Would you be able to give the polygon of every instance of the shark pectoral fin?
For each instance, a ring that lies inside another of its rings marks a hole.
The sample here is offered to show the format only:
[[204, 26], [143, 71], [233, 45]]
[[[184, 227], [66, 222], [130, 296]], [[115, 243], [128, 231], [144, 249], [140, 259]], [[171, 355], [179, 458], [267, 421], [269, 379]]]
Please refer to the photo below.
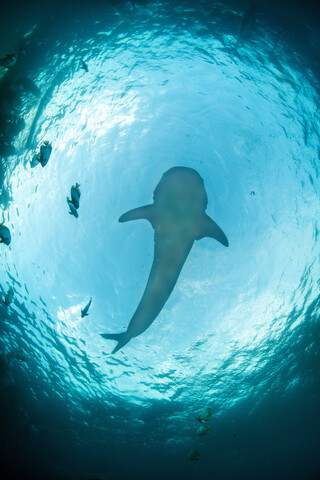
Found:
[[201, 227], [201, 232], [199, 236], [199, 238], [210, 237], [216, 240], [222, 244], [223, 245], [227, 247], [230, 245], [226, 236], [219, 226], [207, 215], [206, 214], [203, 223]]
[[154, 214], [154, 206], [152, 205], [147, 205], [142, 207], [136, 208], [125, 213], [119, 218], [119, 222], [125, 222], [133, 220], [141, 219], [145, 219], [149, 220], [151, 224], [153, 224]]
[[113, 334], [99, 334], [105, 339], [110, 340], [114, 340], [118, 342], [115, 348], [113, 349], [112, 354], [116, 353], [119, 350], [130, 341], [130, 337], [128, 337], [127, 332], [123, 332], [125, 333]]

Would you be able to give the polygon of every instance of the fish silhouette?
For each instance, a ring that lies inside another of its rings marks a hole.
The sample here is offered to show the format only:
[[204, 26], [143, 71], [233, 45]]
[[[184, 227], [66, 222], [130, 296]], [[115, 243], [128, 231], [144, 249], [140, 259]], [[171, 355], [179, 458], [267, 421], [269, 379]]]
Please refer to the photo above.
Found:
[[92, 296], [89, 301], [85, 307], [83, 308], [85, 309], [81, 309], [81, 317], [84, 318], [84, 317], [89, 315], [88, 312], [89, 309], [91, 305], [92, 300]]
[[11, 234], [9, 229], [4, 224], [0, 223], [0, 243], [5, 243], [3, 244], [9, 245], [11, 242]]
[[128, 211], [119, 218], [119, 222], [123, 222], [140, 219], [148, 219], [155, 231], [154, 240], [154, 258], [147, 285], [141, 300], [125, 332], [114, 334], [100, 334], [104, 339], [113, 340], [118, 342], [112, 353], [116, 352], [129, 342], [133, 338], [141, 334], [149, 327], [159, 314], [169, 297], [175, 285], [184, 264], [195, 240], [199, 240], [204, 237], [211, 237], [225, 246], [229, 246], [227, 237], [221, 229], [205, 212], [208, 201], [203, 180], [196, 170], [185, 167], [174, 167], [164, 173], [154, 192], [154, 203]]

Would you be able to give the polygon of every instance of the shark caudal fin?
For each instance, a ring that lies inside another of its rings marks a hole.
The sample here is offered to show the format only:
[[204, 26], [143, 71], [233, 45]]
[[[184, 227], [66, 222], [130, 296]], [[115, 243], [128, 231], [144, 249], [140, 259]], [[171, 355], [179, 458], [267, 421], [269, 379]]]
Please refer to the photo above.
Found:
[[125, 346], [130, 340], [130, 336], [128, 339], [127, 332], [123, 332], [125, 333], [113, 334], [100, 334], [104, 339], [117, 341], [118, 343], [114, 349], [113, 348], [112, 354], [116, 353], [119, 350]]

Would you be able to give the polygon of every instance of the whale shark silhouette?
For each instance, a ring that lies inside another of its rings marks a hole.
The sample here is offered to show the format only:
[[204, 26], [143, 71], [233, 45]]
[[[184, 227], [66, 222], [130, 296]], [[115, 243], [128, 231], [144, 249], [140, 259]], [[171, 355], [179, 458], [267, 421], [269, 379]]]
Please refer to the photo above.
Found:
[[100, 334], [104, 338], [118, 342], [112, 353], [117, 352], [133, 338], [141, 334], [153, 323], [168, 299], [173, 289], [194, 242], [204, 237], [211, 237], [227, 247], [229, 245], [227, 237], [217, 224], [205, 213], [208, 201], [203, 180], [196, 170], [185, 167], [173, 167], [164, 173], [154, 192], [153, 199], [155, 203], [128, 211], [119, 218], [119, 222], [123, 222], [140, 219], [148, 219], [155, 231], [154, 240], [154, 258], [147, 285], [141, 300], [125, 332], [114, 334]]

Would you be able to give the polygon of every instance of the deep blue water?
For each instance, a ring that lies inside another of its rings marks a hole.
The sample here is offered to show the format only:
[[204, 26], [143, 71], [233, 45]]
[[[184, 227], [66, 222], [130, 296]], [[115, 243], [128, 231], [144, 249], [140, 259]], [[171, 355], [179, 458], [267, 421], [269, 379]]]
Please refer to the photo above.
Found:
[[[0, 220], [11, 230], [11, 245], [0, 244], [0, 479], [108, 479], [291, 480], [320, 478], [319, 443], [320, 422], [319, 299], [319, 221], [320, 215], [319, 152], [319, 11], [309, 2], [256, 3], [253, 17], [246, 2], [131, 1], [101, 2], [69, 4], [31, 2], [28, 9], [17, 1], [3, 10], [0, 58], [18, 51], [17, 61], [11, 68], [0, 67]], [[153, 257], [153, 231], [147, 221], [119, 223], [118, 218], [128, 210], [152, 202], [153, 191], [165, 170], [177, 165], [195, 168], [203, 178], [208, 197], [208, 212], [230, 239], [228, 250], [208, 237], [195, 243], [170, 298], [151, 327], [113, 356], [114, 343], [101, 338], [99, 333], [125, 331], [145, 289]], [[68, 214], [66, 198], [77, 181], [82, 189], [78, 219]], [[47, 166], [31, 168], [30, 162], [45, 140], [53, 145]], [[209, 434], [199, 438], [197, 415], [206, 408], [212, 409]], [[82, 319], [80, 313], [92, 295], [89, 316]], [[14, 289], [11, 305], [3, 304], [9, 288]], [[199, 451], [198, 461], [189, 461], [188, 452]], [[82, 58], [89, 70], [80, 69]]]

